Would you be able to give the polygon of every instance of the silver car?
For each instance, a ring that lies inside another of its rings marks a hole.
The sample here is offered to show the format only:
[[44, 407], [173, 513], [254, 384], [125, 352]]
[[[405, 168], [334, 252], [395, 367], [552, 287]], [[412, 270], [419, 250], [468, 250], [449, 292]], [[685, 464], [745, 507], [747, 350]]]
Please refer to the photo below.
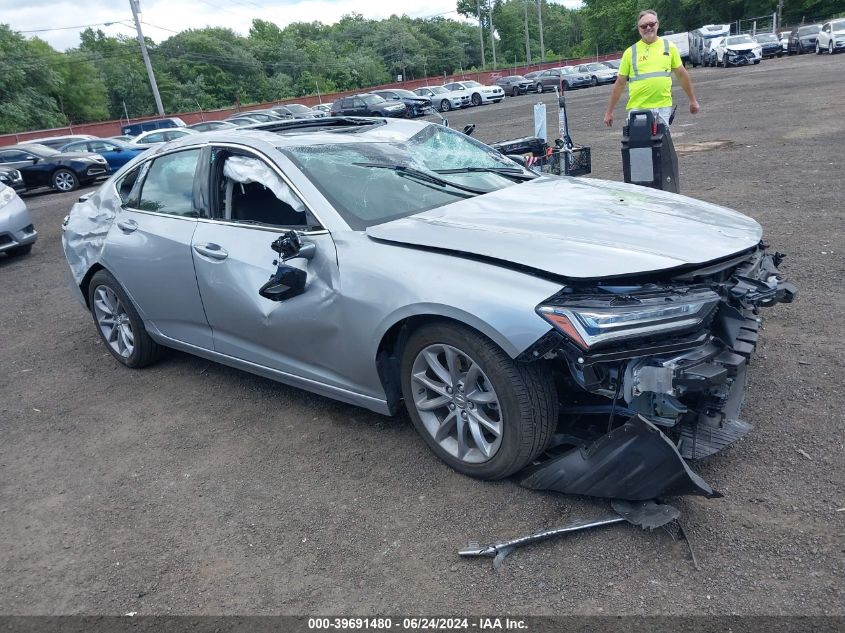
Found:
[[29, 212], [25, 204], [13, 189], [0, 182], [0, 252], [12, 257], [28, 254], [36, 241], [38, 235], [35, 229]]
[[92, 314], [95, 327], [112, 356], [128, 367], [144, 367], [159, 358], [163, 347], [174, 348], [384, 414], [397, 414], [403, 405], [430, 448], [456, 471], [491, 480], [519, 472], [526, 486], [602, 496], [649, 499], [671, 493], [716, 494], [685, 463], [720, 450], [750, 428], [738, 418], [747, 365], [760, 326], [755, 309], [791, 299], [795, 290], [781, 279], [776, 266], [781, 256], [765, 250], [758, 222], [728, 209], [672, 194], [620, 183], [533, 174], [477, 140], [438, 124], [375, 118], [331, 118], [266, 124], [256, 128], [193, 135], [156, 148], [134, 160], [73, 209], [64, 224], [63, 243], [78, 299]]

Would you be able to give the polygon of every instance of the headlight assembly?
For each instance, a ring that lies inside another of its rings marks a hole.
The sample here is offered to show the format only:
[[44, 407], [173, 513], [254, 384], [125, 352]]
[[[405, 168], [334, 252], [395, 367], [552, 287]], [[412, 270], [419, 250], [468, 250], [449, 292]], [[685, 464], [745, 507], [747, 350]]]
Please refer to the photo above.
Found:
[[709, 290], [697, 290], [688, 292], [655, 295], [639, 298], [632, 295], [600, 297], [585, 299], [570, 303], [563, 302], [558, 305], [542, 304], [537, 307], [537, 313], [584, 351], [608, 342], [673, 333], [696, 328], [713, 312], [720, 300], [719, 295]]
[[4, 185], [0, 184], [0, 208], [4, 207], [13, 200], [16, 196], [16, 192], [11, 188]]

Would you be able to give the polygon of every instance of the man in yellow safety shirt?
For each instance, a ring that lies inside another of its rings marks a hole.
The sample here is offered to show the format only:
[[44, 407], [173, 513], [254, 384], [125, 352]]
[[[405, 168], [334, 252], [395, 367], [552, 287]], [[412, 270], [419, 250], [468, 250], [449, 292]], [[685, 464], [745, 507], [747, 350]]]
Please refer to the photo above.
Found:
[[627, 110], [651, 109], [661, 116], [668, 125], [672, 107], [672, 75], [674, 74], [689, 99], [689, 109], [691, 114], [696, 114], [700, 108], [695, 96], [690, 77], [683, 65], [675, 44], [657, 36], [659, 22], [656, 12], [652, 10], [644, 10], [639, 15], [637, 24], [641, 39], [623, 53], [616, 81], [614, 84], [604, 116], [604, 121], [607, 126], [612, 126], [614, 118], [613, 111], [625, 88], [625, 84], [629, 83], [629, 99], [626, 106]]

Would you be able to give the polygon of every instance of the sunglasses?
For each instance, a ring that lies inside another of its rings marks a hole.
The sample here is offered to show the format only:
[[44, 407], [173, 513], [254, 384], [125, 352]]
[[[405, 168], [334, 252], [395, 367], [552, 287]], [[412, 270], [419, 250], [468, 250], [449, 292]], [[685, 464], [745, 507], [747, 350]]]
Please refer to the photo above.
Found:
[[649, 22], [637, 25], [640, 30], [643, 30], [656, 27], [658, 23], [658, 22], [654, 21], [653, 22]]

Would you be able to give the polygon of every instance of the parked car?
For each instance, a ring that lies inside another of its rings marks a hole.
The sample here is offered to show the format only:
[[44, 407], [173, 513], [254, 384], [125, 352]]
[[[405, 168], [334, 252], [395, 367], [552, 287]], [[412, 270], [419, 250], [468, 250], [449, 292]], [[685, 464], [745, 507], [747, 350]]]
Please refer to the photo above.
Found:
[[503, 90], [506, 95], [515, 96], [525, 94], [534, 89], [534, 83], [530, 80], [520, 75], [511, 75], [509, 76], [501, 77], [496, 80], [496, 84]]
[[368, 93], [342, 97], [333, 103], [331, 109], [331, 116], [360, 116], [405, 117], [407, 108], [403, 103], [389, 102], [377, 95]]
[[544, 71], [541, 70], [536, 70], [538, 71], [533, 71], [526, 73], [522, 74], [525, 78], [533, 81], [537, 79], [535, 78]]
[[132, 144], [143, 148], [147, 148], [156, 145], [180, 138], [184, 136], [196, 134], [196, 131], [186, 128], [178, 129], [164, 129], [154, 130], [142, 133], [133, 139]]
[[547, 91], [552, 91], [563, 83], [564, 91], [591, 85], [591, 76], [579, 71], [574, 67], [563, 67], [561, 68], [554, 68], [543, 71], [534, 78], [536, 92], [541, 93]]
[[465, 91], [470, 95], [470, 101], [473, 106], [477, 106], [489, 103], [499, 103], [504, 97], [504, 91], [498, 86], [485, 86], [474, 80], [463, 81], [447, 83], [443, 87], [448, 90]]
[[708, 67], [716, 67], [718, 62], [716, 48], [721, 44], [725, 37], [716, 37], [709, 40], [705, 40], [702, 58], [702, 65]]
[[236, 128], [237, 126], [230, 122], [219, 120], [213, 121], [205, 121], [187, 126], [187, 129], [191, 129], [197, 132], [202, 132], [214, 130], [229, 129]]
[[38, 235], [26, 205], [14, 189], [0, 182], [0, 252], [12, 257], [21, 256], [29, 253], [37, 239]]
[[817, 36], [821, 29], [820, 25], [815, 24], [800, 27], [790, 33], [787, 48], [788, 55], [798, 54], [802, 54], [815, 51], [816, 46]]
[[224, 121], [238, 125], [242, 125], [246, 122], [250, 123], [263, 122], [272, 122], [282, 120], [289, 118], [293, 118], [292, 116], [281, 112], [277, 112], [278, 107], [273, 109], [246, 111], [227, 117]]
[[717, 64], [727, 68], [730, 66], [739, 66], [751, 64], [759, 64], [762, 58], [762, 47], [748, 35], [738, 35], [730, 36], [720, 39], [715, 46], [716, 60]]
[[786, 31], [779, 34], [778, 38], [781, 45], [783, 54], [788, 54], [788, 42], [791, 32], [792, 31]]
[[782, 57], [783, 53], [781, 43], [777, 37], [777, 36], [771, 33], [764, 33], [754, 36], [753, 38], [761, 47], [762, 58], [765, 59], [767, 58]]
[[319, 113], [322, 113], [323, 116], [329, 116], [332, 107], [328, 104], [319, 104], [312, 106], [312, 110]]
[[13, 189], [17, 192], [22, 192], [26, 190], [26, 186], [21, 173], [19, 170], [9, 167], [4, 167], [0, 166], [0, 183], [8, 187]]
[[270, 109], [275, 112], [285, 112], [289, 114], [291, 118], [300, 119], [308, 119], [321, 116], [317, 114], [310, 108], [304, 105], [296, 103], [289, 103], [276, 106]]
[[[743, 436], [751, 428], [738, 417], [759, 325], [758, 308], [792, 300], [795, 290], [776, 269], [783, 256], [767, 250], [757, 221], [721, 206], [631, 184], [533, 174], [485, 145], [444, 125], [409, 120], [328, 118], [314, 121], [289, 121], [258, 129], [212, 132], [180, 139], [118, 172], [97, 193], [75, 204], [64, 223], [62, 240], [76, 298], [91, 312], [94, 327], [112, 358], [133, 369], [158, 360], [162, 347], [174, 348], [384, 414], [396, 414], [404, 402], [413, 424], [436, 455], [461, 473], [484, 479], [502, 479], [537, 461], [545, 476], [533, 486], [571, 492], [602, 481], [601, 496], [631, 498], [631, 479], [644, 500], [690, 489], [716, 495], [683, 461], [713, 454]], [[210, 388], [198, 379], [194, 389]]]
[[86, 153], [63, 153], [47, 146], [36, 144], [26, 144], [0, 148], [0, 165], [16, 169], [21, 173], [27, 190], [47, 186], [63, 192], [73, 191], [81, 185], [91, 184], [96, 178], [109, 174], [109, 168], [106, 159], [96, 154]]
[[590, 76], [590, 84], [593, 86], [601, 85], [615, 82], [616, 78], [618, 74], [618, 70], [613, 68], [609, 68], [602, 63], [594, 62], [592, 63], [582, 64], [576, 67], [577, 71]]
[[401, 89], [386, 89], [382, 90], [375, 90], [372, 92], [389, 102], [402, 102], [406, 107], [406, 117], [413, 118], [433, 114], [434, 110], [431, 99], [427, 97], [421, 96], [409, 90]]
[[30, 139], [25, 141], [21, 141], [18, 145], [37, 144], [55, 149], [59, 149], [72, 142], [76, 141], [97, 139], [98, 137], [91, 135], [64, 135], [60, 136], [56, 136]]
[[415, 89], [413, 92], [418, 95], [430, 98], [434, 107], [440, 111], [445, 112], [455, 109], [468, 107], [471, 105], [470, 96], [466, 91], [462, 90], [458, 91], [448, 90], [441, 86], [426, 86]]
[[185, 123], [180, 117], [165, 117], [167, 118], [152, 119], [122, 126], [121, 130], [121, 134], [135, 138], [143, 132], [166, 128], [185, 127]]
[[610, 68], [614, 69], [618, 71], [619, 68], [621, 64], [621, 59], [616, 59], [612, 60], [608, 60], [601, 62], [599, 62]]
[[130, 143], [134, 137], [127, 135], [116, 135], [118, 136], [114, 136], [106, 137], [107, 140], [114, 140], [123, 142]]
[[816, 53], [820, 54], [825, 51], [832, 55], [845, 48], [845, 19], [841, 19], [828, 22], [823, 24], [817, 35], [816, 46]]
[[146, 149], [133, 144], [105, 139], [94, 139], [96, 140], [76, 141], [65, 146], [59, 151], [66, 152], [93, 153], [104, 157], [108, 163], [110, 171], [115, 171], [121, 167], [137, 155]]

